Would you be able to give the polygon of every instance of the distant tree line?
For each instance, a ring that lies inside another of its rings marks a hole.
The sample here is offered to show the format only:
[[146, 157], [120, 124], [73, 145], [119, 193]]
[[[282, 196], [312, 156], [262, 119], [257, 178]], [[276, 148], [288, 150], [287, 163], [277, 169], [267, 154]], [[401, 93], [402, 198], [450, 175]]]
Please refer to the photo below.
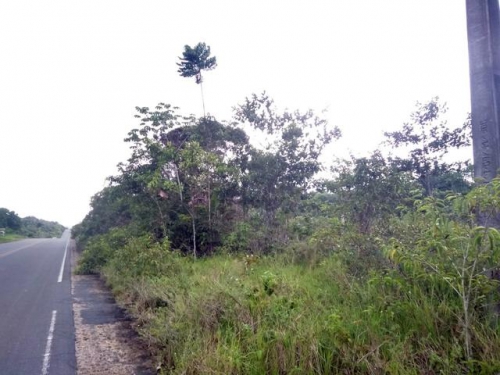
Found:
[[47, 221], [30, 216], [29, 217], [21, 218], [16, 213], [5, 208], [0, 208], [0, 228], [4, 228], [9, 232], [19, 234], [31, 238], [40, 238], [59, 237], [65, 229], [64, 226], [56, 222]]

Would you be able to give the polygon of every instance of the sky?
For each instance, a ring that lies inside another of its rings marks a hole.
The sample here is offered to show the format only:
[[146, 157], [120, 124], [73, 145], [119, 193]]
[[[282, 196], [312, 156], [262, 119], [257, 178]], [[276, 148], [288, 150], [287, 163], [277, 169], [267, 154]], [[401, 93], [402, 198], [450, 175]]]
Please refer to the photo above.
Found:
[[179, 77], [176, 63], [186, 44], [208, 43], [218, 63], [217, 68], [205, 75], [204, 87], [207, 112], [221, 120], [229, 120], [234, 106], [252, 94], [266, 91], [280, 108], [323, 111], [331, 126], [339, 126], [344, 136], [327, 150], [326, 160], [353, 154], [363, 156], [378, 148], [384, 132], [398, 129], [408, 119], [417, 101], [425, 102], [436, 95], [449, 106], [448, 119], [450, 127], [461, 126], [470, 108], [465, 0], [315, 0], [163, 1], [97, 0], [75, 1], [0, 0], [0, 206], [16, 211], [20, 216], [34, 216], [69, 226], [79, 223], [89, 211], [90, 198], [107, 185], [106, 177], [117, 173], [116, 165], [129, 157], [129, 149], [123, 138], [139, 123], [134, 117], [135, 106], [153, 107], [161, 101], [180, 107], [180, 113], [202, 115], [200, 89], [193, 79]]

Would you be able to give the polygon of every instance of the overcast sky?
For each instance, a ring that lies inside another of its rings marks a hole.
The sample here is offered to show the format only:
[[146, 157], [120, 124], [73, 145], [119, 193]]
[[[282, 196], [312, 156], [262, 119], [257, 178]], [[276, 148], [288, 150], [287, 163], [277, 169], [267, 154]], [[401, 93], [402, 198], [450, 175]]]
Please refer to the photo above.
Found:
[[361, 156], [377, 148], [384, 131], [397, 129], [408, 118], [417, 100], [425, 101], [436, 95], [449, 104], [449, 125], [461, 125], [470, 109], [465, 0], [399, 0], [205, 1], [130, 1], [126, 0], [46, 1], [0, 0], [0, 206], [16, 211], [21, 216], [32, 215], [71, 226], [81, 221], [88, 211], [91, 196], [106, 186], [106, 177], [116, 173], [116, 164], [127, 159], [129, 151], [123, 140], [129, 130], [138, 125], [133, 116], [135, 106], [153, 106], [161, 101], [180, 106], [183, 113], [202, 115], [199, 87], [190, 79], [179, 77], [176, 64], [185, 44], [207, 43], [218, 60], [218, 68], [206, 74], [204, 83], [207, 111], [220, 119], [229, 119], [232, 107], [251, 94], [266, 90], [281, 108], [327, 110], [328, 123], [340, 126], [344, 135], [329, 151], [331, 158], [353, 152]]

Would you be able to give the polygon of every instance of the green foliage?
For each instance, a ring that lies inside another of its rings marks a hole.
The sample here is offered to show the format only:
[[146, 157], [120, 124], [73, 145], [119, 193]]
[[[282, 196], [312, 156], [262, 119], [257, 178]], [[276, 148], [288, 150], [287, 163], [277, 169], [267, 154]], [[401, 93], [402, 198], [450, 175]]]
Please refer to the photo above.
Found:
[[[164, 374], [199, 373], [210, 372], [244, 374], [281, 373], [328, 374], [355, 373], [365, 374], [382, 373], [427, 373], [464, 374], [474, 368], [499, 369], [500, 357], [491, 348], [500, 344], [499, 334], [482, 326], [477, 316], [472, 317], [475, 350], [473, 360], [466, 360], [461, 328], [460, 304], [453, 292], [446, 292], [446, 284], [427, 279], [411, 279], [396, 268], [360, 281], [348, 275], [342, 260], [336, 256], [330, 256], [311, 268], [291, 265], [279, 257], [257, 258], [250, 263], [247, 258], [219, 255], [194, 262], [166, 252], [164, 269], [159, 270], [144, 246], [151, 246], [139, 241], [124, 254], [122, 261], [108, 264], [104, 272], [122, 302], [128, 304], [140, 323], [139, 331], [154, 352]], [[148, 259], [147, 263], [154, 271], [142, 272], [133, 279], [127, 270], [137, 263], [138, 259]], [[153, 276], [144, 278], [145, 273]]]
[[5, 208], [0, 208], [0, 228], [6, 229], [8, 234], [15, 235], [11, 238], [16, 239], [25, 237], [34, 238], [41, 238], [60, 237], [66, 228], [58, 223], [39, 219], [31, 216], [23, 218], [20, 218], [16, 213]]
[[434, 198], [427, 198], [417, 203], [417, 212], [425, 216], [426, 225], [417, 240], [409, 246], [401, 241], [393, 240], [386, 252], [389, 258], [401, 267], [402, 272], [415, 283], [426, 284], [436, 289], [432, 292], [439, 295], [443, 299], [451, 300], [455, 299], [461, 307], [460, 318], [463, 334], [466, 359], [471, 360], [473, 356], [473, 341], [478, 338], [473, 337], [474, 331], [471, 325], [475, 314], [484, 313], [486, 300], [498, 287], [498, 281], [491, 279], [483, 271], [496, 267], [500, 262], [500, 235], [496, 229], [480, 227], [471, 227], [466, 224], [450, 220], [443, 212], [444, 203]]
[[[500, 369], [500, 357], [494, 348], [500, 345], [499, 327], [495, 307], [498, 303], [498, 283], [483, 272], [498, 264], [500, 239], [496, 230], [474, 226], [472, 220], [464, 220], [479, 207], [490, 207], [498, 202], [495, 197], [500, 180], [495, 180], [490, 187], [480, 186], [466, 197], [454, 196], [445, 200], [416, 194], [411, 205], [405, 200], [386, 203], [397, 207], [398, 214], [382, 216], [387, 225], [372, 225], [370, 232], [361, 231], [355, 216], [347, 220], [336, 216], [337, 192], [313, 194], [298, 207], [303, 213], [288, 222], [287, 230], [294, 238], [281, 254], [272, 256], [241, 256], [237, 252], [248, 251], [256, 234], [251, 229], [260, 227], [250, 217], [239, 225], [223, 240], [236, 255], [218, 255], [193, 261], [171, 251], [168, 242], [158, 243], [147, 237], [133, 238], [109, 252], [104, 246], [101, 250], [108, 258], [101, 270], [121, 300], [138, 319], [140, 333], [156, 356], [162, 372], [170, 374], [215, 372], [240, 374], [283, 373], [328, 374], [353, 373], [426, 373], [437, 374], [494, 373]], [[360, 199], [367, 199], [393, 178], [380, 158], [355, 162], [360, 172], [348, 178], [349, 168], [343, 178], [359, 188]], [[366, 198], [359, 186], [366, 186]], [[381, 262], [382, 250], [387, 259]], [[370, 178], [369, 171], [377, 171]]]
[[262, 136], [268, 141], [263, 150], [250, 149], [248, 161], [245, 165], [245, 172], [242, 176], [242, 202], [244, 206], [256, 208], [260, 212], [262, 219], [269, 230], [266, 241], [268, 245], [267, 251], [271, 250], [272, 245], [279, 245], [282, 234], [278, 228], [280, 216], [285, 221], [293, 215], [300, 203], [307, 190], [312, 188], [314, 176], [322, 169], [322, 164], [319, 158], [324, 148], [334, 140], [340, 138], [342, 132], [336, 127], [329, 127], [326, 120], [315, 115], [313, 111], [303, 113], [299, 111], [279, 113], [274, 106], [274, 101], [265, 93], [246, 98], [244, 103], [235, 108], [235, 120], [240, 123], [249, 125], [257, 131], [263, 132]]
[[22, 225], [19, 233], [24, 236], [32, 238], [43, 238], [60, 237], [64, 231], [65, 227], [57, 222], [53, 222], [44, 220], [29, 216], [21, 219]]
[[363, 233], [371, 233], [374, 226], [378, 226], [381, 231], [388, 223], [388, 218], [394, 215], [394, 213], [411, 203], [411, 196], [419, 191], [419, 187], [411, 179], [408, 174], [399, 172], [382, 156], [380, 152], [375, 152], [368, 158], [357, 158], [351, 157], [351, 160], [345, 161], [333, 169], [336, 179], [324, 183], [325, 188], [335, 196], [335, 210], [345, 220], [358, 226], [359, 231]]
[[5, 208], [0, 208], [0, 228], [15, 230], [19, 230], [20, 229], [22, 224], [21, 219], [14, 211], [11, 211]]
[[[168, 241], [158, 243], [147, 237], [137, 237], [113, 244], [111, 238], [122, 238], [118, 231], [95, 239], [107, 259], [100, 267], [118, 297], [138, 320], [139, 332], [155, 355], [163, 373], [170, 374], [215, 372], [240, 374], [283, 373], [325, 374], [357, 373], [362, 374], [386, 373], [391, 374], [421, 373], [442, 374], [493, 373], [500, 371], [500, 354], [494, 349], [500, 345], [500, 335], [497, 312], [499, 283], [483, 271], [496, 267], [500, 261], [500, 236], [495, 229], [475, 226], [467, 217], [480, 207], [492, 207], [496, 201], [500, 179], [493, 181], [490, 187], [480, 186], [466, 196], [451, 196], [447, 199], [415, 195], [412, 205], [405, 201], [397, 215], [384, 216], [387, 226], [373, 225], [370, 232], [361, 231], [353, 216], [349, 221], [335, 216], [336, 193], [314, 193], [299, 207], [303, 212], [288, 223], [288, 232], [295, 237], [280, 254], [271, 256], [239, 255], [250, 249], [256, 235], [251, 229], [260, 227], [251, 218], [239, 224], [224, 240], [232, 254], [208, 257], [195, 261], [171, 251]], [[385, 177], [378, 179], [387, 165], [376, 157], [373, 161], [363, 160], [354, 164], [361, 171], [378, 171], [371, 177], [344, 178], [357, 186], [366, 186], [369, 198], [374, 184], [386, 184]], [[87, 249], [95, 249], [91, 239]]]
[[172, 260], [176, 256], [170, 250], [170, 244], [166, 239], [161, 243], [152, 241], [148, 236], [129, 238], [125, 246], [114, 252], [107, 266], [113, 270], [113, 275], [121, 280], [136, 280], [149, 277], [154, 278], [175, 273], [176, 269], [175, 264]]
[[[451, 132], [439, 118], [445, 109], [436, 99], [419, 106], [401, 132], [386, 133], [393, 147], [410, 147], [406, 158], [385, 158], [380, 152], [336, 163], [329, 178], [318, 182], [317, 175], [323, 168], [320, 158], [324, 147], [339, 137], [341, 132], [310, 112], [277, 112], [271, 99], [265, 94], [252, 96], [235, 109], [234, 123], [226, 124], [206, 116], [200, 119], [181, 117], [175, 108], [162, 102], [156, 108], [137, 107], [140, 125], [126, 137], [133, 153], [127, 162], [120, 165], [120, 174], [111, 178], [111, 185], [92, 199], [92, 211], [73, 232], [84, 249], [78, 271], [103, 274], [122, 303], [138, 319], [138, 330], [153, 352], [164, 374], [442, 374], [495, 373], [500, 370], [499, 282], [500, 234], [495, 230], [500, 206], [500, 179], [471, 189], [462, 168], [443, 162], [448, 149], [464, 146], [469, 125]], [[268, 142], [263, 148], [252, 147], [245, 130], [250, 126]]]
[[[127, 226], [137, 235], [149, 233], [159, 240], [168, 237], [174, 247], [195, 256], [212, 253], [225, 239], [231, 242], [231, 233], [241, 223], [249, 219], [249, 212], [263, 224], [260, 239], [237, 249], [250, 248], [257, 253], [277, 249], [287, 242], [287, 233], [279, 226], [281, 222], [290, 220], [303, 197], [303, 190], [313, 187], [313, 177], [322, 168], [318, 158], [325, 145], [341, 135], [338, 128], [328, 129], [326, 121], [315, 116], [313, 111], [277, 113], [272, 106], [272, 100], [265, 95], [248, 100], [237, 112], [236, 118], [242, 123], [223, 124], [210, 117], [198, 119], [181, 117], [171, 105], [161, 103], [153, 109], [137, 107], [139, 127], [131, 131], [125, 141], [131, 144], [132, 154], [127, 163], [119, 164], [120, 174], [110, 178], [111, 185], [92, 198], [92, 210], [82, 223], [74, 228], [74, 235], [81, 247], [93, 236], [103, 234], [113, 228]], [[279, 137], [266, 152], [257, 150], [250, 146], [243, 128], [248, 122]], [[265, 115], [254, 115], [266, 107]], [[225, 248], [235, 248], [234, 241]]]
[[6, 231], [5, 235], [0, 235], [0, 243], [12, 242], [15, 241], [20, 240], [25, 238], [24, 236]]
[[92, 237], [106, 234], [115, 228], [127, 226], [127, 230], [132, 234], [137, 235], [141, 233], [140, 229], [148, 226], [139, 218], [143, 217], [148, 217], [146, 213], [148, 208], [137, 204], [128, 196], [122, 186], [109, 186], [93, 196], [90, 204], [91, 210], [80, 224], [74, 226], [71, 232], [72, 236], [76, 241], [79, 248], [83, 249]]
[[210, 57], [210, 47], [203, 43], [199, 43], [193, 48], [186, 44], [184, 48], [183, 56], [179, 58], [181, 62], [176, 64], [179, 66], [178, 73], [184, 77], [195, 77], [197, 85], [203, 82], [202, 71], [205, 70], [211, 70], [215, 68], [217, 64], [216, 61], [216, 57]]
[[259, 249], [252, 246], [252, 238], [256, 238], [256, 228], [252, 226], [247, 222], [241, 222], [236, 224], [233, 230], [227, 236], [224, 240], [224, 249], [230, 252], [241, 253], [253, 253], [252, 250], [257, 250]]
[[114, 228], [109, 230], [106, 234], [94, 235], [86, 244], [85, 249], [82, 253], [75, 273], [84, 274], [96, 274], [100, 272], [103, 266], [104, 266], [114, 257], [115, 253], [124, 247], [128, 242], [132, 235], [126, 228]]
[[480, 184], [465, 197], [467, 198], [459, 202], [458, 208], [459, 206], [464, 214], [473, 215], [473, 218], [487, 226], [494, 226], [498, 227], [498, 220], [500, 212], [500, 175], [487, 184]]
[[[436, 97], [425, 103], [417, 103], [417, 108], [411, 115], [411, 121], [404, 124], [402, 130], [393, 132], [385, 132], [388, 144], [394, 148], [405, 147], [410, 148], [407, 158], [396, 157], [393, 161], [394, 165], [401, 171], [411, 172], [424, 189], [427, 195], [432, 195], [436, 188], [457, 189], [461, 192], [468, 191], [468, 184], [465, 179], [467, 175], [467, 163], [448, 164], [442, 159], [451, 149], [470, 145], [471, 135], [471, 127], [470, 116], [461, 127], [451, 130], [446, 126], [446, 122], [440, 119], [447, 110], [446, 105], [439, 102], [439, 98]], [[462, 175], [460, 184], [456, 179]]]
[[132, 155], [126, 164], [120, 164], [121, 175], [111, 179], [125, 192], [134, 193], [134, 206], [140, 207], [149, 206], [152, 212], [148, 216], [154, 221], [145, 227], [152, 226], [157, 238], [168, 237], [172, 240], [175, 247], [186, 251], [190, 250], [194, 256], [209, 252], [219, 243], [221, 233], [228, 229], [223, 219], [235, 213], [230, 204], [239, 193], [241, 169], [245, 159], [244, 154], [248, 146], [248, 138], [244, 132], [221, 124], [211, 118], [204, 117], [198, 121], [189, 118], [185, 123], [169, 105], [159, 104], [154, 111], [144, 108], [137, 108], [141, 122], [140, 127], [131, 131], [126, 141], [131, 143]]

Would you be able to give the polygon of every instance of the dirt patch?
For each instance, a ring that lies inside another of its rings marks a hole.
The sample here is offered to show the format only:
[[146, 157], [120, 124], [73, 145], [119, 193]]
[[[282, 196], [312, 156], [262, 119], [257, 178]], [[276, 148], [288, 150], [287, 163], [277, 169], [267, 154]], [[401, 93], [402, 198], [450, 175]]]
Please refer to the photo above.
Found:
[[[78, 375], [153, 375], [152, 363], [135, 332], [131, 327], [132, 321], [122, 309], [118, 307], [111, 293], [104, 283], [98, 276], [90, 275], [72, 275], [73, 308], [76, 340], [75, 344]], [[72, 244], [72, 270], [76, 263], [78, 255]]]

